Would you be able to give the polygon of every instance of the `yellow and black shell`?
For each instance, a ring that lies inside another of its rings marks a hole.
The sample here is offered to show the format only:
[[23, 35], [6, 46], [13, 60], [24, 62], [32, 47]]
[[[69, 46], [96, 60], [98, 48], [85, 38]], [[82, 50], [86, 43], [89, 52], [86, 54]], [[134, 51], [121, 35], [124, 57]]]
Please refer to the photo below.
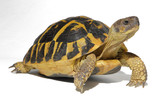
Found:
[[107, 38], [108, 37], [109, 27], [104, 24], [103, 23], [84, 16], [80, 16], [76, 17], [71, 17], [60, 21], [49, 26], [41, 35], [37, 37], [33, 44], [27, 53], [24, 58], [24, 63], [29, 63], [27, 62], [34, 63], [38, 63], [50, 61], [50, 60], [54, 62], [58, 61], [67, 60], [73, 60], [92, 52], [102, 45]]

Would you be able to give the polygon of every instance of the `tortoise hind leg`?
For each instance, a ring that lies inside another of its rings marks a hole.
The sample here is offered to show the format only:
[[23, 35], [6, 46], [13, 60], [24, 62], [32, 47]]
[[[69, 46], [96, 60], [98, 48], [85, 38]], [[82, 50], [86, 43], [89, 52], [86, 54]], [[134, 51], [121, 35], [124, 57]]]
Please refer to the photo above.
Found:
[[9, 67], [10, 68], [15, 67], [14, 71], [13, 69], [12, 72], [21, 73], [27, 73], [28, 72], [33, 68], [29, 66], [23, 64], [23, 62], [18, 62]]
[[83, 90], [83, 87], [84, 83], [85, 83], [92, 73], [95, 67], [96, 61], [96, 56], [93, 54], [88, 55], [85, 59], [83, 59], [84, 57], [78, 61], [76, 62], [78, 62], [74, 67], [75, 74], [74, 77], [74, 83], [77, 89], [81, 91], [82, 94]]

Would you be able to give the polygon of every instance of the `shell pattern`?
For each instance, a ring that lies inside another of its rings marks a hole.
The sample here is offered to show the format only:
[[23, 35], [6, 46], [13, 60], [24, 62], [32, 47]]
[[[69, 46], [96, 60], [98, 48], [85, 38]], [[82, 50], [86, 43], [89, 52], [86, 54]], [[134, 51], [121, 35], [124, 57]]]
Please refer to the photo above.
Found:
[[92, 52], [102, 45], [107, 38], [108, 37], [109, 27], [107, 26], [103, 23], [84, 16], [80, 16], [76, 17], [71, 17], [60, 21], [49, 26], [41, 35], [37, 37], [33, 44], [27, 53], [24, 58], [24, 63], [38, 63], [50, 61], [57, 62], [55, 61], [68, 60], [73, 60], [78, 58], [91, 52]]

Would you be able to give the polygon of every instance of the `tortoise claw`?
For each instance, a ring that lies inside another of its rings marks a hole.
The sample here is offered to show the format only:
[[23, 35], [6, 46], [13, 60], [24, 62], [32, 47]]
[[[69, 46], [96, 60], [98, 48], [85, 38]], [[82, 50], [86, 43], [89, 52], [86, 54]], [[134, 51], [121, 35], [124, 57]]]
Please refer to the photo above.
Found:
[[83, 90], [84, 83], [84, 80], [83, 79], [79, 80], [80, 79], [76, 78], [74, 80], [75, 87], [76, 85], [76, 90], [81, 92], [81, 93], [85, 92]]
[[13, 68], [14, 66], [14, 69], [10, 72], [15, 73], [20, 73], [20, 72], [15, 66], [15, 64], [14, 64], [8, 68]]
[[131, 86], [129, 87], [134, 86], [135, 86], [135, 88], [141, 85], [142, 85], [143, 89], [145, 85], [145, 80], [132, 80], [125, 86]]
[[143, 89], [145, 85], [145, 81], [142, 85]]
[[17, 71], [16, 67], [15, 70], [14, 68], [11, 72]]
[[13, 65], [8, 68], [16, 67], [15, 66], [15, 64], [13, 64]]
[[139, 86], [140, 85], [139, 81], [135, 86], [135, 88]]

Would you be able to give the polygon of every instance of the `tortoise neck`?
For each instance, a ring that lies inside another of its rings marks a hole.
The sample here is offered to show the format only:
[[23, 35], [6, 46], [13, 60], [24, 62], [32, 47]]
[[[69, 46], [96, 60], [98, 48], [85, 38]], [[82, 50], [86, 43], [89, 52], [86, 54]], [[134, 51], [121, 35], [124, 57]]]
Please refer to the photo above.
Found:
[[[113, 35], [110, 35], [105, 44], [103, 45], [105, 45], [102, 52], [97, 58], [98, 61], [101, 57], [102, 58], [103, 55], [109, 52], [110, 52], [111, 49], [112, 51], [117, 50], [115, 51], [119, 50], [119, 49], [121, 45], [125, 40], [119, 41], [115, 41], [113, 37]], [[107, 57], [111, 57], [109, 56], [104, 56]], [[113, 50], [113, 49], [114, 49], [115, 50]]]

